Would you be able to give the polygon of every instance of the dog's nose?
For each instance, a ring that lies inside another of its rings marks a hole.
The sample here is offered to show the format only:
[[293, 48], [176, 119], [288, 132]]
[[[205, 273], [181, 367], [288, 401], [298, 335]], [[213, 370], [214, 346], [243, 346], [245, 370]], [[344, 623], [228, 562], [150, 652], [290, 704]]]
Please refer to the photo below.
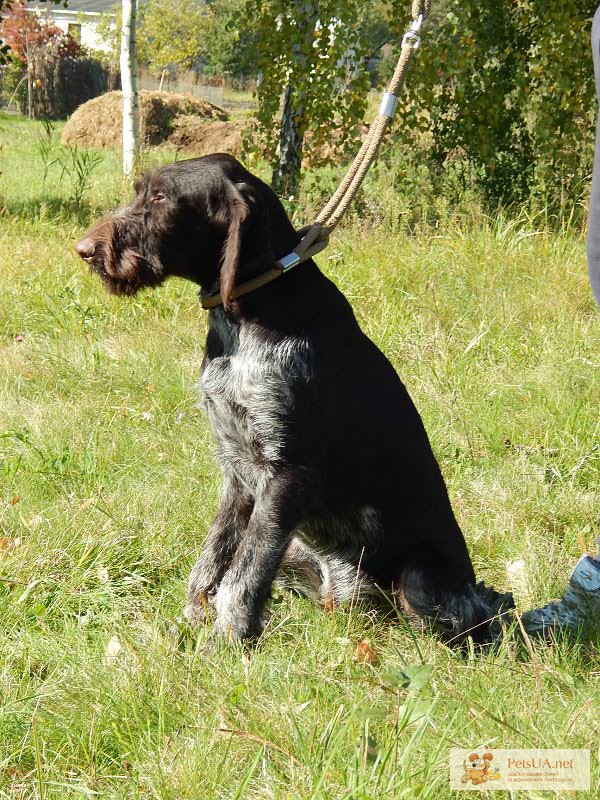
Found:
[[90, 237], [85, 237], [77, 243], [75, 249], [79, 256], [86, 261], [91, 259], [95, 252], [95, 244]]

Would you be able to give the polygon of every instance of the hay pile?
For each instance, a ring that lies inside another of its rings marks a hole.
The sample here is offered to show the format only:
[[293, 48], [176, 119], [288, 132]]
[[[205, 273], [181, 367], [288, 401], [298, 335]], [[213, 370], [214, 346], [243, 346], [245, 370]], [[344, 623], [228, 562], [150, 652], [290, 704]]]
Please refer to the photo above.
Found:
[[[186, 95], [144, 90], [140, 92], [141, 132], [142, 141], [145, 146], [162, 144], [168, 140], [177, 126], [177, 121], [184, 116], [200, 123], [215, 122], [225, 123], [229, 116], [219, 107], [205, 100]], [[122, 142], [122, 92], [113, 91], [95, 98], [81, 105], [73, 114], [65, 125], [61, 138], [62, 144], [94, 149], [120, 147]]]
[[173, 130], [167, 141], [168, 145], [201, 156], [217, 152], [226, 152], [238, 158], [242, 151], [242, 136], [243, 126], [236, 122], [219, 121], [207, 122], [200, 117], [187, 115], [178, 117], [174, 120]]

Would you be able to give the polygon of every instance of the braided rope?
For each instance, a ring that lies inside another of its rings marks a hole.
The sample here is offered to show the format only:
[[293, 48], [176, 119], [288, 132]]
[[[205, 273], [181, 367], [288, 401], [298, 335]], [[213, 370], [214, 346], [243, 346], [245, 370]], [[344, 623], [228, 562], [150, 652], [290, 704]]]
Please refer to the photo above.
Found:
[[[323, 250], [327, 245], [331, 233], [339, 223], [353, 201], [368, 171], [376, 159], [382, 142], [392, 120], [393, 111], [383, 114], [381, 110], [373, 122], [358, 153], [334, 194], [320, 213], [313, 224], [305, 228], [303, 237], [293, 251], [299, 259], [295, 263], [302, 263]], [[409, 65], [418, 46], [417, 32], [421, 24], [429, 15], [432, 0], [414, 0], [412, 7], [413, 24], [403, 39], [402, 47], [397, 65], [384, 96], [397, 98], [399, 92], [404, 84]]]
[[[359, 190], [366, 175], [377, 157], [379, 149], [393, 117], [399, 91], [403, 87], [410, 62], [420, 42], [418, 31], [430, 12], [432, 0], [412, 0], [412, 25], [403, 38], [398, 63], [385, 93], [379, 113], [372, 123], [363, 144], [337, 189], [318, 216], [314, 223], [302, 229], [302, 237], [292, 253], [279, 260], [272, 269], [234, 288], [230, 295], [231, 299], [235, 299], [271, 282], [287, 270], [311, 258], [327, 247], [331, 233], [342, 219]], [[206, 310], [223, 304], [219, 292], [202, 297], [202, 305]]]

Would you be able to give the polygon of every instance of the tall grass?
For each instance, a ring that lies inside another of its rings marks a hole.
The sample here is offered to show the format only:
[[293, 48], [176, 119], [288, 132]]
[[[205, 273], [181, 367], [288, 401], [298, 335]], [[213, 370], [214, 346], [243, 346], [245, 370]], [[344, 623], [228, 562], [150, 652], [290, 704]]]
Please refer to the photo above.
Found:
[[[69, 201], [70, 187], [51, 166], [45, 186], [30, 122], [1, 119], [3, 155], [0, 273], [0, 613], [0, 798], [102, 798], [336, 800], [449, 798], [448, 755], [450, 747], [586, 747], [592, 749], [592, 798], [600, 791], [598, 767], [598, 643], [535, 645], [533, 658], [512, 634], [489, 654], [455, 653], [430, 636], [379, 618], [363, 607], [323, 614], [303, 599], [276, 590], [266, 633], [256, 650], [205, 651], [204, 636], [175, 645], [169, 631], [184, 601], [186, 578], [217, 504], [219, 485], [207, 423], [197, 406], [197, 380], [206, 324], [192, 286], [177, 281], [133, 299], [108, 299], [73, 254], [73, 243], [88, 219], [126, 197], [115, 156], [104, 154], [78, 212]], [[377, 210], [368, 224], [354, 217], [319, 262], [351, 299], [364, 330], [381, 346], [403, 377], [424, 419], [480, 578], [515, 592], [521, 610], [560, 594], [576, 559], [598, 534], [599, 322], [586, 280], [583, 241], [573, 228], [552, 233], [540, 218], [486, 216], [472, 206], [431, 219], [405, 222], [413, 197], [395, 195], [380, 175], [362, 199]], [[356, 645], [367, 638], [379, 660], [361, 664]], [[392, 672], [425, 666], [416, 679], [398, 682]], [[513, 797], [566, 796], [514, 792]]]

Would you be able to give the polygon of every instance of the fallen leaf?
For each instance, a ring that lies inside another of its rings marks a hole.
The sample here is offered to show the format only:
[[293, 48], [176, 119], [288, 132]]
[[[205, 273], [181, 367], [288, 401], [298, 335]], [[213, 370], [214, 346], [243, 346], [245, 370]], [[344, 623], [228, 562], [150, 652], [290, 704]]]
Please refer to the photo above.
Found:
[[109, 664], [114, 663], [122, 649], [122, 646], [118, 638], [115, 636], [110, 639], [107, 645], [105, 653], [105, 661]]
[[15, 505], [16, 505], [21, 501], [21, 497], [17, 495], [13, 496], [12, 496], [10, 500], [10, 505], [14, 506]]
[[356, 658], [360, 664], [375, 664], [379, 660], [378, 655], [371, 645], [368, 639], [364, 639], [358, 643], [356, 651]]
[[98, 580], [102, 583], [107, 583], [110, 579], [108, 569], [105, 567], [100, 567], [97, 571], [97, 576]]
[[322, 607], [325, 612], [330, 613], [334, 611], [336, 607], [336, 603], [332, 594], [328, 593], [321, 602]]
[[6, 556], [11, 554], [14, 550], [20, 543], [20, 539], [9, 538], [7, 537], [0, 537], [0, 559]]

